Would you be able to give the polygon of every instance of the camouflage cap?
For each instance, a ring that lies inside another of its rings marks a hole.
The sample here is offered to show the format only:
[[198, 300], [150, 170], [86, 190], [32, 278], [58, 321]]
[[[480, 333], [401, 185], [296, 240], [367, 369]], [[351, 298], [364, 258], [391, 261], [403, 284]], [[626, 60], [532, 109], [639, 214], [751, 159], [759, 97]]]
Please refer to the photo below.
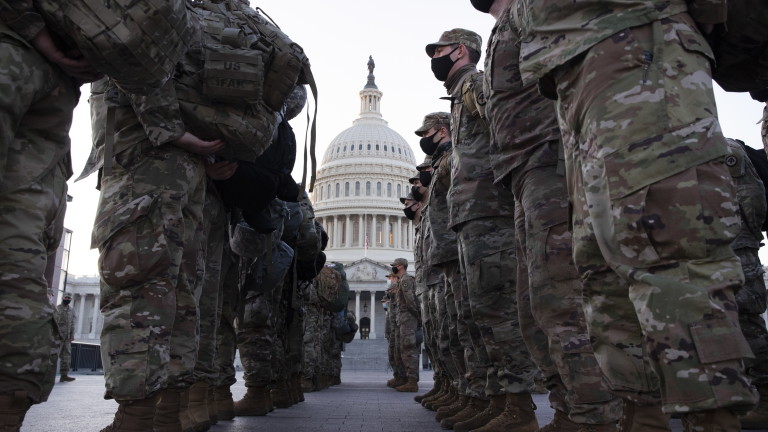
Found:
[[408, 266], [408, 261], [404, 258], [396, 258], [393, 263], [389, 264], [392, 266], [402, 265], [403, 267], [407, 268]]
[[418, 180], [420, 180], [420, 178], [418, 174], [416, 174], [416, 175], [408, 179], [409, 183], [413, 185]]
[[399, 198], [401, 203], [405, 205], [405, 201], [408, 200], [416, 201], [411, 192], [405, 197], [401, 197]]
[[62, 298], [63, 299], [72, 299], [72, 295], [69, 293], [65, 293]]
[[429, 57], [433, 57], [437, 47], [458, 44], [462, 44], [469, 48], [472, 48], [478, 52], [481, 52], [482, 42], [482, 37], [478, 34], [469, 30], [459, 28], [455, 28], [444, 32], [438, 41], [427, 45], [425, 49]]
[[448, 126], [450, 123], [450, 113], [446, 112], [433, 112], [425, 116], [423, 120], [422, 126], [415, 131], [415, 134], [420, 137], [424, 135], [425, 132], [434, 127], [441, 124]]
[[418, 171], [421, 171], [429, 167], [431, 167], [431, 163], [432, 159], [431, 156], [427, 155], [422, 163], [418, 165], [416, 167]]

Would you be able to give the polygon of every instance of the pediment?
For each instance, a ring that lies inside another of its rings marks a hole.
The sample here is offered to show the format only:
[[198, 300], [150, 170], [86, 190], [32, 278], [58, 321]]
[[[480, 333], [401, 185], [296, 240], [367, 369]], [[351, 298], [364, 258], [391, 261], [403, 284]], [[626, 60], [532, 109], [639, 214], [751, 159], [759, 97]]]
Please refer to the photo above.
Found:
[[384, 281], [386, 276], [390, 271], [389, 267], [366, 258], [354, 262], [345, 267], [346, 276], [348, 281]]

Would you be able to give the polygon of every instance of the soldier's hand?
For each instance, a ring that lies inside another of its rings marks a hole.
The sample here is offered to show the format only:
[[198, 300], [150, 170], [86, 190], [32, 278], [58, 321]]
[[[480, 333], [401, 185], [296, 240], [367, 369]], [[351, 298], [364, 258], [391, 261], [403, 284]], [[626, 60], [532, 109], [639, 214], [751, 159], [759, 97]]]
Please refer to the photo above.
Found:
[[178, 147], [195, 154], [202, 155], [208, 155], [213, 154], [223, 149], [225, 145], [224, 141], [219, 139], [212, 141], [204, 141], [189, 132], [185, 132], [181, 137], [176, 140], [173, 144]]
[[207, 176], [214, 180], [224, 180], [228, 179], [233, 176], [236, 171], [238, 166], [237, 162], [229, 161], [219, 161], [221, 162], [210, 163], [206, 163], [205, 168]]
[[43, 28], [34, 38], [32, 42], [36, 49], [51, 62], [59, 66], [65, 73], [81, 83], [92, 82], [97, 80], [103, 76], [87, 59], [85, 59], [79, 51], [75, 50], [65, 53], [59, 50], [47, 29]]

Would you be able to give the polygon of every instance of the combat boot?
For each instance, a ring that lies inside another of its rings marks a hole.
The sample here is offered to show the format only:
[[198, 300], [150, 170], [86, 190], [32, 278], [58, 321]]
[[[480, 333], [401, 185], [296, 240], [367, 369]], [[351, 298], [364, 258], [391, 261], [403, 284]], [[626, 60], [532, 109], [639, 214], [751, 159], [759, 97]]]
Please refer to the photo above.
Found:
[[763, 429], [768, 427], [768, 385], [758, 386], [758, 391], [760, 395], [760, 400], [758, 406], [744, 416], [740, 418], [742, 429]]
[[430, 404], [428, 408], [436, 412], [439, 408], [453, 404], [459, 397], [458, 389], [452, 386], [447, 394], [439, 399], [436, 400]]
[[582, 424], [574, 422], [568, 418], [567, 414], [559, 410], [555, 410], [555, 414], [553, 420], [548, 424], [540, 428], [537, 432], [614, 432], [617, 430], [617, 426], [615, 422], [606, 424]]
[[329, 383], [333, 386], [342, 384], [341, 383], [341, 380], [339, 375], [334, 375], [331, 379], [331, 383]]
[[231, 421], [235, 417], [233, 397], [229, 386], [219, 386], [214, 388], [214, 397], [218, 419], [225, 421]]
[[466, 432], [481, 428], [492, 420], [500, 415], [505, 410], [506, 394], [491, 396], [489, 403], [487, 408], [473, 417], [465, 421], [455, 423], [453, 426], [453, 431], [462, 431]]
[[315, 391], [315, 385], [312, 379], [313, 378], [308, 378], [304, 377], [301, 381], [301, 386], [303, 393], [307, 393]]
[[179, 419], [181, 426], [182, 432], [196, 432], [195, 428], [196, 424], [191, 415], [189, 409], [189, 399], [190, 397], [189, 388], [179, 389]]
[[406, 383], [395, 388], [396, 391], [401, 392], [418, 392], [419, 388], [418, 387], [418, 379], [409, 377]]
[[152, 431], [157, 403], [159, 398], [157, 393], [150, 397], [143, 399], [131, 401], [118, 401], [118, 408], [116, 412], [112, 423], [101, 430], [101, 432], [143, 432]]
[[71, 382], [76, 380], [76, 378], [68, 376], [68, 374], [62, 374], [59, 381], [62, 382]]
[[404, 384], [408, 382], [407, 381], [405, 377], [396, 376], [391, 379], [387, 381], [386, 385], [391, 388], [395, 388]]
[[468, 405], [470, 401], [470, 397], [465, 395], [460, 395], [456, 401], [453, 404], [439, 408], [436, 412], [435, 419], [439, 422], [446, 418], [454, 415], [461, 411]]
[[196, 431], [204, 431], [210, 429], [210, 422], [207, 403], [208, 384], [204, 382], [195, 382], [189, 389], [188, 412]]
[[460, 411], [453, 415], [445, 418], [440, 422], [440, 426], [445, 429], [452, 429], [456, 423], [467, 421], [485, 410], [489, 404], [489, 400], [476, 397], [471, 397], [468, 404]]
[[[741, 426], [738, 417], [733, 411], [725, 408], [716, 409], [686, 413], [682, 416], [683, 432], [740, 432]], [[764, 423], [763, 427], [767, 427]]]
[[669, 422], [670, 420], [670, 415], [663, 413], [660, 405], [639, 405], [624, 398], [623, 405], [623, 415], [619, 422], [618, 429], [619, 432], [670, 432]]
[[208, 414], [210, 425], [212, 426], [218, 423], [218, 413], [215, 401], [215, 397], [214, 392], [215, 391], [214, 387], [209, 385], [207, 392], [207, 399], [206, 403], [208, 410]]
[[435, 378], [435, 383], [432, 389], [425, 394], [421, 395], [414, 396], [414, 401], [421, 403], [424, 399], [436, 394], [440, 391], [443, 384], [443, 380], [439, 377]]
[[0, 395], [0, 431], [5, 432], [18, 432], [20, 429], [26, 414], [33, 402], [27, 396], [27, 392], [23, 391], [17, 391], [15, 392], [7, 393]]
[[177, 389], [164, 389], [158, 392], [158, 400], [153, 421], [153, 428], [154, 432], [177, 432], [182, 431], [179, 414], [180, 410], [180, 397], [181, 391]]
[[272, 388], [270, 393], [273, 404], [275, 408], [281, 408], [279, 409], [289, 408], [292, 404], [290, 399], [290, 395], [288, 391], [288, 387], [286, 381], [280, 381]]
[[475, 432], [503, 432], [507, 431], [524, 432], [535, 432], [539, 430], [539, 426], [535, 414], [535, 405], [529, 392], [522, 393], [506, 393], [504, 409], [501, 414], [497, 416], [480, 428], [472, 429]]
[[246, 393], [241, 400], [234, 403], [234, 412], [236, 416], [262, 416], [266, 415], [272, 410], [273, 404], [270, 391], [267, 387], [248, 387]]
[[294, 375], [294, 376], [291, 382], [292, 387], [297, 399], [297, 402], [304, 402], [305, 400], [304, 394], [301, 383], [301, 375]]
[[449, 394], [449, 393], [453, 386], [451, 381], [446, 379], [444, 386], [440, 390], [439, 392], [429, 397], [425, 397], [421, 402], [422, 406], [426, 408], [432, 410], [431, 406], [434, 402], [439, 400]]

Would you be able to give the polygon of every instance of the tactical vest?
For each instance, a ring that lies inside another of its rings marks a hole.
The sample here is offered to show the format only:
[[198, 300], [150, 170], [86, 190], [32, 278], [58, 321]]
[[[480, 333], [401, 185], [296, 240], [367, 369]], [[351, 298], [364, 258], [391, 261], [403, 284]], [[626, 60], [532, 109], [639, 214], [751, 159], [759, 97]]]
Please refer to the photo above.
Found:
[[85, 57], [100, 71], [113, 79], [120, 88], [128, 92], [143, 94], [149, 90], [162, 86], [170, 77], [176, 64], [182, 57], [196, 31], [188, 22], [185, 0], [34, 0], [34, 4], [45, 20], [47, 26], [64, 39], [67, 45], [78, 48]]

